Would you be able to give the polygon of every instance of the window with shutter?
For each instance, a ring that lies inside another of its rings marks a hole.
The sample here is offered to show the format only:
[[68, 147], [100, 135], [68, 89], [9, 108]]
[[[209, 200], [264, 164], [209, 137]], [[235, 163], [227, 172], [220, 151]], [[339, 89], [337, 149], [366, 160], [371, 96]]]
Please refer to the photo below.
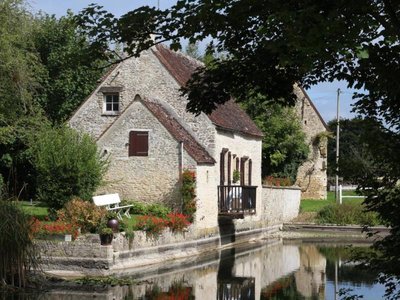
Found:
[[148, 156], [148, 132], [146, 131], [130, 131], [129, 136], [129, 151], [128, 156]]

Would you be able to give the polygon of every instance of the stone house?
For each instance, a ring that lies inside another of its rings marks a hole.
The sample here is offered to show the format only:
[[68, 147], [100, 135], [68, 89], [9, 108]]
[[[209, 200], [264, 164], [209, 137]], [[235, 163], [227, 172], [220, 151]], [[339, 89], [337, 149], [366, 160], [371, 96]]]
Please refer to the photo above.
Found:
[[307, 160], [299, 167], [297, 175], [296, 185], [300, 187], [302, 192], [301, 197], [304, 199], [326, 199], [327, 195], [327, 136], [328, 128], [315, 106], [303, 88], [296, 86], [294, 87], [297, 97], [297, 101], [295, 106], [295, 110], [298, 116], [302, 126], [302, 128], [306, 136], [306, 142], [309, 144], [310, 152]]
[[[179, 90], [186, 82], [198, 66], [199, 62], [181, 53], [172, 51], [160, 44], [145, 52], [138, 58], [130, 58], [116, 65], [103, 77], [94, 91], [75, 112], [68, 122], [70, 126], [80, 131], [86, 132], [95, 138], [102, 154], [109, 159], [109, 167], [105, 177], [105, 183], [97, 193], [119, 193], [121, 198], [137, 200], [149, 203], [161, 202], [177, 208], [181, 205], [180, 185], [182, 170], [189, 169], [196, 173], [197, 211], [195, 217], [196, 229], [218, 228], [218, 215], [224, 214], [249, 215], [255, 220], [262, 218], [256, 213], [261, 210], [262, 187], [261, 182], [261, 153], [262, 133], [244, 111], [232, 100], [220, 106], [209, 115], [203, 114], [196, 116], [186, 111], [186, 98], [182, 97]], [[233, 173], [240, 173], [239, 182], [233, 183]]]

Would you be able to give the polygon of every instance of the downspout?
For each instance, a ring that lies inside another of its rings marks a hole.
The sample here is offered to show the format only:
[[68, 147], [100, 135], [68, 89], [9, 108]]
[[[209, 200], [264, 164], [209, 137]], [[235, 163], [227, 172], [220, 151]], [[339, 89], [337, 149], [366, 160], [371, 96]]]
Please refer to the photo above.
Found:
[[179, 165], [179, 169], [180, 179], [182, 179], [183, 167], [183, 153], [184, 149], [183, 145], [183, 141], [180, 141], [180, 152]]
[[[183, 141], [180, 141], [180, 150], [179, 167], [179, 179], [182, 189], [183, 183], [183, 154], [184, 149], [183, 145]], [[181, 213], [183, 210], [183, 196], [181, 192]]]

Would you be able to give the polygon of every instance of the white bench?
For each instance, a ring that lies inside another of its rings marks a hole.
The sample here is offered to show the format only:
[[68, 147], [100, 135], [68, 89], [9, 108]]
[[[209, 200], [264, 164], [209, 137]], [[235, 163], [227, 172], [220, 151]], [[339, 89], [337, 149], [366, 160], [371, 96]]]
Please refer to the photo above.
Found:
[[122, 220], [122, 214], [121, 216], [122, 211], [123, 213], [127, 218], [131, 218], [129, 211], [130, 209], [133, 205], [118, 206], [121, 202], [119, 195], [120, 194], [114, 193], [116, 194], [110, 194], [95, 196], [92, 198], [95, 205], [99, 206], [106, 206], [106, 209], [110, 211], [114, 210], [118, 213], [117, 214], [118, 219]]

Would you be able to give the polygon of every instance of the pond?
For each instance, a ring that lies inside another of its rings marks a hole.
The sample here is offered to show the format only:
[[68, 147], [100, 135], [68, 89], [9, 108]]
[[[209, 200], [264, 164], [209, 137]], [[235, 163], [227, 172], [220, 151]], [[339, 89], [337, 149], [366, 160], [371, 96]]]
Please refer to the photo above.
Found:
[[[295, 242], [276, 239], [262, 242], [255, 242], [216, 252], [204, 256], [159, 266], [150, 267], [146, 270], [137, 273], [132, 269], [118, 276], [135, 280], [135, 284], [124, 286], [101, 286], [85, 285], [69, 287], [61, 286], [53, 288], [38, 295], [3, 295], [3, 299], [55, 299], [59, 300], [90, 299], [149, 299], [153, 300], [170, 299], [218, 299], [223, 300], [276, 299], [342, 299], [334, 293], [343, 288], [352, 288], [350, 295], [363, 295], [363, 300], [374, 299], [382, 299], [384, 292], [384, 286], [374, 283], [374, 275], [356, 268], [354, 263], [349, 262], [349, 247], [344, 244], [340, 244], [309, 242]], [[362, 247], [366, 249], [367, 245], [360, 245], [351, 247]]]

